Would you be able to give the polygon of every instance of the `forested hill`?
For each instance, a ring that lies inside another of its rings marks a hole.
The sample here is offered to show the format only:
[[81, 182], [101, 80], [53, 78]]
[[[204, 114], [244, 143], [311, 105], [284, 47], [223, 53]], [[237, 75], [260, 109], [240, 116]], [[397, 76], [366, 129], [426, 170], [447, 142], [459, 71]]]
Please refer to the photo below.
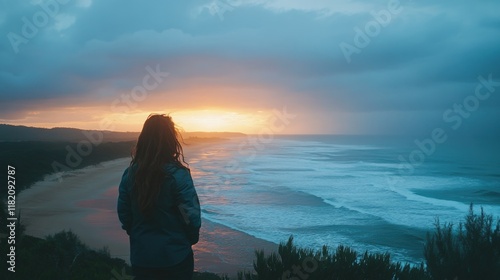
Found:
[[5, 124], [0, 124], [0, 141], [6, 142], [23, 141], [53, 141], [76, 142], [84, 140], [89, 140], [89, 137], [95, 137], [94, 139], [98, 139], [97, 137], [102, 137], [102, 142], [115, 142], [136, 140], [139, 134], [138, 132], [123, 132], [101, 131], [91, 130], [89, 131], [72, 128], [50, 128], [52, 129], [32, 127], [7, 125]]
[[[0, 142], [34, 141], [40, 141], [77, 142], [84, 140], [95, 142], [98, 140], [103, 139], [98, 142], [113, 142], [134, 141], [138, 139], [139, 132], [120, 132], [110, 131], [84, 130], [73, 128], [53, 128], [49, 129], [45, 128], [30, 127], [24, 126], [17, 126], [4, 124], [0, 124]], [[232, 138], [245, 136], [244, 134], [236, 132], [183, 132], [182, 135], [184, 139], [195, 138]]]

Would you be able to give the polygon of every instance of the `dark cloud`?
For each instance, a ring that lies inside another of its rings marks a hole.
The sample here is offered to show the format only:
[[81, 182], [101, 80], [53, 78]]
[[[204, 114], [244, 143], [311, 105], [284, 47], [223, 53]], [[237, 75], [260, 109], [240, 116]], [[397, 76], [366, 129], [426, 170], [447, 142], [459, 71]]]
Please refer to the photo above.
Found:
[[[179, 104], [188, 100], [194, 104], [205, 102], [211, 105], [229, 93], [185, 91], [196, 85], [211, 87], [232, 87], [242, 103], [238, 107], [261, 109], [279, 107], [286, 103], [306, 116], [310, 114], [320, 118], [324, 132], [335, 132], [328, 125], [331, 119], [341, 115], [353, 123], [343, 131], [371, 132], [375, 121], [378, 132], [404, 131], [409, 121], [415, 122], [412, 130], [423, 131], [441, 121], [441, 114], [454, 104], [473, 94], [480, 76], [491, 76], [500, 81], [500, 36], [500, 22], [496, 14], [500, 7], [498, 0], [475, 3], [468, 1], [400, 1], [401, 13], [391, 14], [386, 26], [379, 25], [376, 37], [367, 36], [366, 29], [375, 19], [374, 13], [386, 13], [389, 1], [257, 1], [202, 0], [176, 1], [78, 1], [59, 5], [58, 12], [25, 43], [20, 43], [16, 54], [11, 42], [13, 33], [23, 37], [24, 18], [31, 22], [43, 7], [19, 1], [1, 1], [0, 5], [5, 12], [0, 13], [0, 86], [0, 118], [6, 121], [29, 114], [39, 104], [58, 105], [84, 103], [88, 105], [108, 103], [139, 83], [144, 75], [146, 66], [160, 65], [162, 70], [171, 73], [169, 80], [150, 94], [159, 98], [179, 99]], [[481, 103], [482, 113], [477, 114], [478, 131], [485, 132], [498, 121], [499, 100], [496, 95]], [[349, 63], [340, 47], [342, 43], [350, 44], [360, 50], [351, 55]], [[365, 47], [356, 46], [357, 29], [370, 39]], [[249, 90], [252, 86], [279, 90], [270, 92]], [[193, 96], [171, 96], [180, 92]]]

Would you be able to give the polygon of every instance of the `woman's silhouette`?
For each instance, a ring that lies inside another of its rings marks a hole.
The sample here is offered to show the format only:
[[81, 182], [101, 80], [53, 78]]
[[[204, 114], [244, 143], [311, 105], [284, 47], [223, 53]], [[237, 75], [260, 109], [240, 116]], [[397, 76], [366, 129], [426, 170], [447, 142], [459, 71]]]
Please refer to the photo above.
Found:
[[178, 139], [179, 135], [170, 116], [151, 114], [145, 122], [132, 156], [131, 164], [124, 172], [119, 188], [119, 194], [117, 207], [118, 215], [124, 229], [129, 236], [130, 244], [130, 258], [135, 279], [173, 279], [180, 280], [192, 278], [194, 263], [193, 252], [191, 246], [198, 242], [201, 223], [201, 217], [199, 201], [189, 170], [185, 165], [182, 147]]

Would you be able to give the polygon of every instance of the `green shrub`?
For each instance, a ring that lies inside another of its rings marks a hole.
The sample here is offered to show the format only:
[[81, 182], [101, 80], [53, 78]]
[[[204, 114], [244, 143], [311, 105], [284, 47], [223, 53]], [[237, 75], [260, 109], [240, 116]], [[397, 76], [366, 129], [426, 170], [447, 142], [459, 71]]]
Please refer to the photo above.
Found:
[[[58, 279], [62, 280], [69, 279], [73, 280], [104, 279], [108, 280], [114, 277], [113, 271], [120, 272], [116, 275], [121, 275], [123, 269], [130, 274], [130, 269], [124, 260], [115, 258], [111, 258], [108, 251], [104, 249], [96, 251], [90, 249], [84, 244], [80, 240], [77, 235], [69, 231], [64, 231], [54, 235], [50, 235], [46, 239], [42, 239], [24, 235], [17, 239], [19, 242], [16, 247], [16, 273], [7, 272], [6, 268], [0, 272], [0, 279], [31, 279], [49, 280]], [[0, 245], [3, 253], [7, 242], [3, 241]], [[3, 255], [1, 259], [3, 262]]]
[[211, 273], [205, 272], [199, 273], [201, 272], [195, 272], [193, 276], [193, 280], [229, 280], [229, 278], [225, 275], [221, 276]]
[[337, 247], [336, 251], [331, 253], [326, 246], [317, 251], [299, 248], [293, 244], [293, 237], [290, 237], [288, 241], [279, 245], [278, 252], [266, 256], [263, 251], [257, 251], [254, 266], [255, 273], [247, 272], [242, 272], [238, 273], [238, 280], [249, 280], [288, 279], [292, 280], [306, 279], [310, 280], [365, 279], [363, 280], [374, 279], [381, 280], [386, 279], [390, 280], [395, 279], [428, 279], [423, 264], [418, 267], [391, 262], [389, 254], [370, 253], [366, 252], [361, 256], [349, 247], [341, 246]]
[[436, 220], [436, 230], [433, 235], [428, 234], [424, 252], [428, 271], [434, 279], [500, 279], [500, 219], [496, 219], [496, 226], [493, 222], [493, 216], [485, 214], [482, 208], [479, 215], [473, 213], [473, 205], [471, 204], [469, 212], [464, 223], [461, 222], [458, 227], [458, 231], [454, 231], [453, 224], [446, 223], [442, 225]]

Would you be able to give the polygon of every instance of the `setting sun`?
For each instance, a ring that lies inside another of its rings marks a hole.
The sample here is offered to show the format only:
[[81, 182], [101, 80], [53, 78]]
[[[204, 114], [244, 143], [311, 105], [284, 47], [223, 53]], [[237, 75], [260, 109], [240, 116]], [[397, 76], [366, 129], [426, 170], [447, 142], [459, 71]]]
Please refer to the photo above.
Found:
[[113, 120], [116, 125], [114, 129], [121, 131], [140, 131], [145, 120], [150, 113], [161, 113], [170, 115], [180, 130], [191, 132], [228, 132], [257, 133], [265, 122], [268, 114], [262, 111], [258, 111], [254, 113], [246, 112], [242, 112], [228, 111], [220, 109], [204, 109], [200, 110], [162, 111], [141, 112], [125, 115], [110, 115], [105, 117]]
[[235, 131], [249, 133], [255, 132], [262, 122], [264, 117], [258, 114], [253, 115], [246, 113], [231, 112], [218, 110], [201, 110], [197, 111], [186, 111], [176, 112], [171, 114], [178, 124], [183, 130], [190, 131], [221, 132]]

